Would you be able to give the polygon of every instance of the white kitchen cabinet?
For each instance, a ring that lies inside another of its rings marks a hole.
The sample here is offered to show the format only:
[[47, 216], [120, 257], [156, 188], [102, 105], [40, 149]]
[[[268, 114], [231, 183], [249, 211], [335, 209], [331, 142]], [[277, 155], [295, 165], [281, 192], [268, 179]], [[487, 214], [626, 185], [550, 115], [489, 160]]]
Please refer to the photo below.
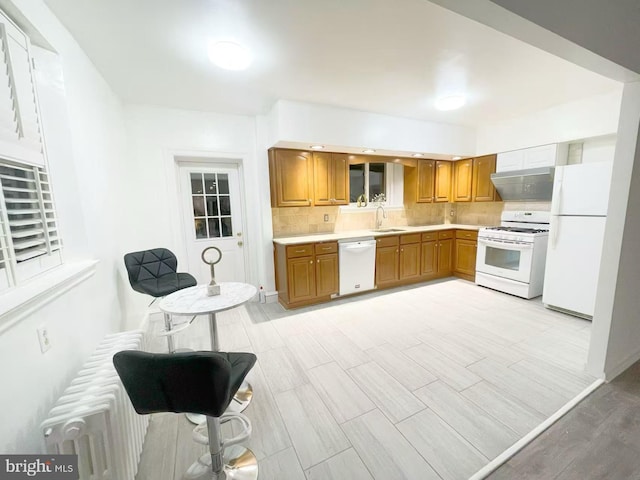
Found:
[[501, 153], [497, 154], [496, 168], [496, 172], [502, 172], [543, 167], [549, 167], [566, 164], [567, 152], [567, 145], [561, 144], [551, 144]]
[[5, 158], [40, 166], [45, 164], [36, 95], [32, 72], [32, 63], [29, 51], [29, 40], [9, 19], [0, 12], [0, 150]]

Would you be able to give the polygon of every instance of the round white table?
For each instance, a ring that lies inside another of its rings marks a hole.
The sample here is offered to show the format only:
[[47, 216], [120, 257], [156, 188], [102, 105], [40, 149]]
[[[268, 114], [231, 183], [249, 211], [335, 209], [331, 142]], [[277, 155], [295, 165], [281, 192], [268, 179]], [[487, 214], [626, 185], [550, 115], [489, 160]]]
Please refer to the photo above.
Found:
[[[207, 296], [207, 285], [198, 285], [177, 291], [163, 298], [159, 304], [159, 309], [168, 314], [188, 316], [201, 315], [208, 315], [209, 322], [212, 351], [219, 351], [219, 340], [216, 314], [239, 306], [247, 302], [257, 294], [257, 290], [253, 285], [237, 282], [220, 282], [220, 295]], [[229, 407], [233, 411], [241, 412], [248, 406], [252, 397], [252, 387], [248, 382], [244, 382], [236, 394]], [[194, 423], [200, 423], [196, 417], [189, 414], [189, 419]]]

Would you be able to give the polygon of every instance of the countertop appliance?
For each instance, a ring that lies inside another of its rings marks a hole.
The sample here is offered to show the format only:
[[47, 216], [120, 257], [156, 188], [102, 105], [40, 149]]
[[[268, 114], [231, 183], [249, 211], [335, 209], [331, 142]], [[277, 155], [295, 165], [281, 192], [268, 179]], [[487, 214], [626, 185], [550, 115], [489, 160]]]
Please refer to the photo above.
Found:
[[608, 163], [590, 163], [557, 167], [552, 204], [549, 243], [542, 301], [548, 307], [586, 318], [593, 318], [596, 293], [601, 260], [611, 178], [612, 164]]
[[501, 216], [501, 226], [480, 229], [478, 235], [478, 248], [476, 262], [476, 284], [528, 299], [542, 294], [549, 227], [550, 213], [542, 211], [504, 211]]
[[347, 239], [338, 242], [339, 246], [339, 295], [345, 295], [373, 289], [375, 284], [376, 240], [372, 237], [365, 238]]
[[551, 200], [554, 180], [554, 167], [540, 167], [521, 170], [508, 171], [491, 174], [491, 180], [501, 197], [505, 201], [547, 201]]

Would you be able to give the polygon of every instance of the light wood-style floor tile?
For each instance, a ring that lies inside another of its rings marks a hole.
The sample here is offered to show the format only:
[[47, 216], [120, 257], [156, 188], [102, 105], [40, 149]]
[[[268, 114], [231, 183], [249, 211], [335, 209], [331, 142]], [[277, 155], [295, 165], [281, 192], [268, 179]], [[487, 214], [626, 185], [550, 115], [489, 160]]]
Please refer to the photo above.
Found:
[[332, 357], [325, 350], [310, 334], [302, 333], [304, 334], [287, 337], [286, 344], [290, 350], [297, 359], [300, 365], [306, 370], [310, 369], [323, 364], [328, 363], [333, 361]]
[[489, 459], [493, 459], [519, 439], [517, 434], [442, 382], [438, 381], [428, 385], [416, 391], [416, 396], [477, 449]]
[[297, 388], [276, 395], [276, 401], [288, 430], [302, 467], [306, 469], [350, 447], [349, 443], [341, 430], [311, 384], [307, 384]]
[[309, 380], [303, 370], [299, 365], [297, 361], [286, 347], [282, 347], [265, 351], [258, 355], [258, 361], [262, 369], [266, 379], [271, 389], [274, 394], [291, 389], [309, 382]]
[[509, 368], [521, 374], [521, 376], [534, 380], [555, 390], [562, 392], [563, 396], [570, 398], [593, 383], [594, 379], [590, 376], [577, 371], [570, 371], [553, 364], [538, 359], [526, 358], [510, 366]]
[[373, 478], [358, 455], [353, 448], [351, 448], [311, 468], [307, 472], [307, 480], [373, 480]]
[[427, 409], [401, 422], [397, 426], [399, 430], [444, 480], [465, 480], [489, 462], [486, 458], [459, 434], [439, 417], [431, 409]]
[[495, 387], [486, 381], [482, 381], [462, 391], [461, 395], [474, 403], [495, 418], [499, 420], [516, 432], [521, 436], [524, 436], [545, 420], [545, 416], [538, 412], [524, 406], [517, 400], [505, 393], [500, 391]]
[[437, 377], [400, 351], [389, 345], [384, 345], [374, 348], [368, 351], [368, 355], [372, 359], [409, 390], [412, 391], [436, 380]]
[[305, 480], [305, 476], [295, 452], [293, 448], [288, 448], [269, 457], [259, 462], [258, 477], [261, 480]]
[[412, 415], [425, 408], [424, 404], [418, 400], [415, 396], [375, 362], [368, 363], [348, 370], [348, 372], [364, 392], [394, 424]]
[[356, 384], [335, 362], [313, 368], [307, 372], [312, 383], [338, 423], [343, 423], [375, 408], [374, 404]]
[[406, 350], [406, 355], [431, 372], [442, 381], [459, 391], [481, 381], [481, 378], [469, 370], [453, 361], [448, 357], [426, 345], [421, 345]]
[[341, 331], [326, 335], [320, 335], [317, 339], [324, 348], [339, 365], [344, 369], [351, 368], [370, 361], [370, 357], [346, 336]]
[[284, 342], [275, 328], [271, 323], [261, 323], [247, 327], [247, 333], [252, 346], [255, 353], [259, 353], [276, 348], [284, 347]]
[[456, 341], [444, 336], [432, 334], [434, 332], [422, 332], [416, 336], [421, 342], [455, 361], [463, 366], [467, 366], [486, 357], [486, 353], [483, 354], [468, 348]]
[[506, 392], [528, 406], [545, 415], [549, 416], [559, 409], [569, 399], [551, 388], [547, 387], [521, 375], [507, 367], [502, 366], [496, 362], [489, 359], [485, 359], [470, 366], [469, 369], [477, 374], [500, 389]]
[[343, 428], [360, 457], [376, 480], [432, 480], [440, 480], [440, 478], [408, 441], [380, 411], [376, 409], [344, 424]]

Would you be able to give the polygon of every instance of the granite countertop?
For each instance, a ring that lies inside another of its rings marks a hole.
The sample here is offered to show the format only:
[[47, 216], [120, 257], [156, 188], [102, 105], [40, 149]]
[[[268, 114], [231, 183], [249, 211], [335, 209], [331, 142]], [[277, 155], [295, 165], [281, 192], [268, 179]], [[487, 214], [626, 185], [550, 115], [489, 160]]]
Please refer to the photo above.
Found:
[[289, 245], [316, 242], [331, 241], [367, 237], [374, 237], [412, 233], [435, 231], [455, 229], [468, 230], [478, 230], [485, 225], [446, 224], [440, 224], [436, 225], [414, 226], [382, 227], [385, 228], [394, 228], [400, 231], [376, 232], [372, 230], [358, 230], [330, 233], [273, 238], [274, 243], [285, 245]]

